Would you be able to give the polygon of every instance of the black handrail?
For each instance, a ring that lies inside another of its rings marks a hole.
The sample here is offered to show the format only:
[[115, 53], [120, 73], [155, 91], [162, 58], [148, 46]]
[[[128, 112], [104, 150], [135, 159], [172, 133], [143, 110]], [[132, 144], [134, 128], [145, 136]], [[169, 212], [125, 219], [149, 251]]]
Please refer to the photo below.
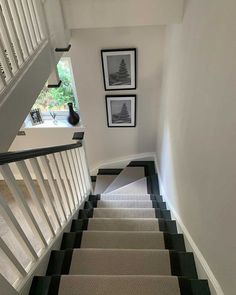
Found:
[[79, 143], [73, 144], [56, 146], [43, 148], [33, 149], [23, 151], [0, 153], [0, 165], [16, 162], [28, 159], [34, 158], [51, 154], [68, 150], [74, 149], [82, 146], [82, 142], [77, 142]]

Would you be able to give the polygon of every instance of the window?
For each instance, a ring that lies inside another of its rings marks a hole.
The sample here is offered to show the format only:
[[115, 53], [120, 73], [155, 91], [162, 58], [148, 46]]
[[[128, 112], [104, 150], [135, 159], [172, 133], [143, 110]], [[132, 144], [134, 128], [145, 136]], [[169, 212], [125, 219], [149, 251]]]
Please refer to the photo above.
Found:
[[63, 117], [65, 118], [68, 114], [68, 108], [67, 103], [72, 102], [76, 111], [78, 111], [78, 104], [73, 77], [71, 65], [69, 58], [62, 58], [57, 65], [59, 76], [62, 82], [60, 88], [49, 88], [45, 85], [37, 99], [33, 107], [33, 109], [37, 108], [40, 109], [42, 116], [44, 120], [49, 120], [53, 118], [51, 114], [55, 113], [58, 118]]

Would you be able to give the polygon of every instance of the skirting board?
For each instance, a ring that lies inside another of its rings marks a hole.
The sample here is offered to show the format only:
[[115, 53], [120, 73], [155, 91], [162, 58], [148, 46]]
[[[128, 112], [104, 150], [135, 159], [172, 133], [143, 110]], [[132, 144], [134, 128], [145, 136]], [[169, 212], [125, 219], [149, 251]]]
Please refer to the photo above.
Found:
[[198, 272], [200, 278], [204, 279], [208, 279], [209, 284], [211, 291], [211, 295], [225, 295], [219, 283], [213, 273], [207, 262], [191, 235], [184, 223], [179, 215], [175, 210], [173, 206], [170, 202], [167, 196], [161, 177], [159, 166], [157, 160], [156, 155], [154, 156], [155, 162], [156, 170], [158, 174], [160, 190], [160, 193], [163, 197], [163, 199], [166, 203], [168, 208], [171, 212], [171, 215], [176, 221], [179, 232], [183, 233], [184, 235], [187, 250], [193, 252], [194, 254], [196, 265]]
[[130, 163], [129, 162], [136, 160], [136, 161], [149, 160], [154, 161], [155, 157], [155, 153], [153, 152], [147, 152], [149, 153], [145, 153], [135, 154], [123, 157], [115, 158], [114, 159], [102, 162], [99, 163], [93, 166], [90, 170], [90, 175], [96, 175], [98, 170], [98, 169], [107, 168], [123, 168]]

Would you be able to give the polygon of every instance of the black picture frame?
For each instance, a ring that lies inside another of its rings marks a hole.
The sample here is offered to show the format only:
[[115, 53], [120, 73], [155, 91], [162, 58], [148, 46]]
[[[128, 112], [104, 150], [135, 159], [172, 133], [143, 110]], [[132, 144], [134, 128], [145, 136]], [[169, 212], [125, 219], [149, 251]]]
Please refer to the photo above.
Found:
[[41, 114], [40, 109], [36, 108], [38, 109], [32, 109], [30, 112], [30, 118], [33, 126], [34, 125], [38, 125], [43, 123], [43, 120]]
[[106, 95], [105, 97], [106, 107], [107, 123], [107, 127], [112, 128], [129, 128], [136, 127], [136, 122], [137, 96], [132, 94], [128, 95]]
[[104, 87], [105, 91], [131, 90], [137, 89], [137, 52], [136, 48], [124, 48], [122, 49], [105, 49], [101, 50], [101, 55], [103, 75]]

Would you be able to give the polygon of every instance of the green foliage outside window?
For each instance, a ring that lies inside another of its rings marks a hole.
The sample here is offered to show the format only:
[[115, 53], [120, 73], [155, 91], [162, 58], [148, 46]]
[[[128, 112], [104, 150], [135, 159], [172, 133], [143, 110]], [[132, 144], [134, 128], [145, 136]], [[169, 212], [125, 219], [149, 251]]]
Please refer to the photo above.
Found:
[[77, 103], [76, 103], [74, 94], [72, 86], [72, 78], [68, 61], [65, 59], [66, 60], [61, 60], [58, 64], [58, 70], [60, 78], [62, 82], [60, 87], [58, 88], [49, 88], [45, 85], [43, 89], [37, 99], [33, 107], [34, 108], [39, 108], [42, 112], [55, 111], [61, 111], [68, 110], [68, 108], [67, 103], [72, 102], [77, 110]]

